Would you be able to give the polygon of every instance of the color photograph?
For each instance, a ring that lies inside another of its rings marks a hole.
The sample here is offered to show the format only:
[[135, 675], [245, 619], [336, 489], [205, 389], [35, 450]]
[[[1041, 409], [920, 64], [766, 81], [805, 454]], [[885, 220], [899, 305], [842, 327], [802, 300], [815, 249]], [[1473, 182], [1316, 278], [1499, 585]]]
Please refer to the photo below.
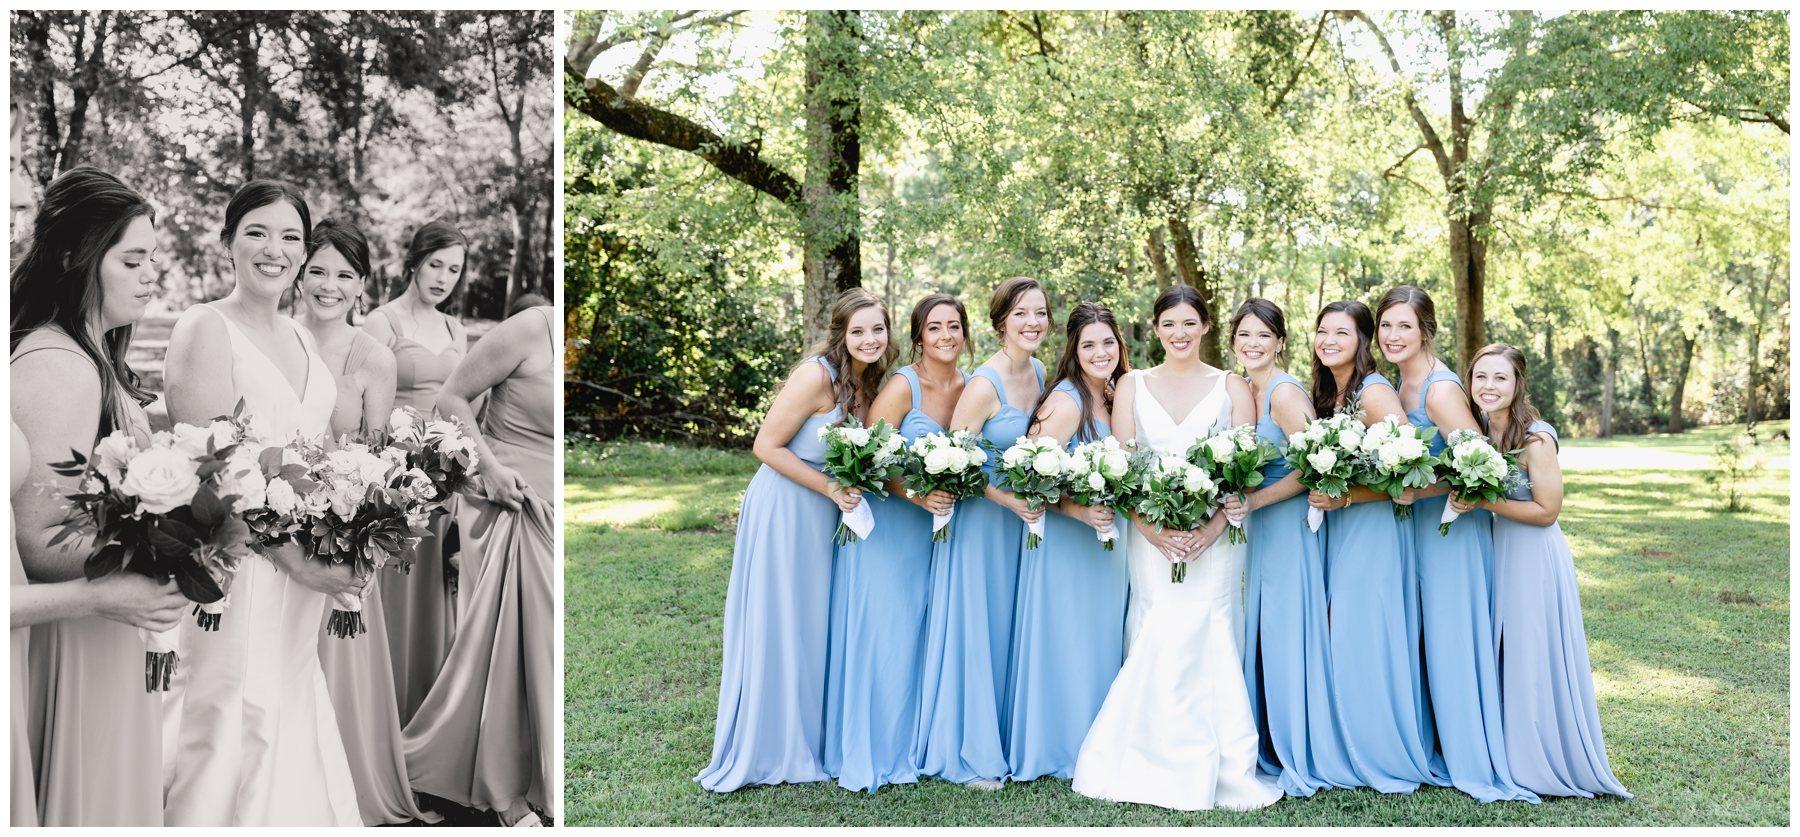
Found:
[[565, 824], [577, 826], [1645, 826], [1786, 826], [1790, 820], [1790, 33], [1787, 13], [1766, 11], [559, 11], [563, 97]]
[[561, 323], [555, 299], [553, 19], [549, 12], [16, 11], [10, 15], [12, 587], [10, 821], [15, 826], [551, 825], [561, 817], [556, 680], [556, 405]]

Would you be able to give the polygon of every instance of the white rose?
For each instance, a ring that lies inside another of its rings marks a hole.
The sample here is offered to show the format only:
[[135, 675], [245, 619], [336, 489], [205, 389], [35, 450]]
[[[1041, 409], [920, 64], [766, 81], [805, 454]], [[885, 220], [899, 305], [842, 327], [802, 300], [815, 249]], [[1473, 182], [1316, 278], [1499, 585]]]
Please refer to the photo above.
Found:
[[122, 430], [116, 430], [101, 440], [94, 450], [92, 461], [93, 467], [113, 485], [117, 485], [123, 477], [127, 465], [137, 450], [135, 443], [131, 436]]
[[1328, 473], [1338, 462], [1338, 457], [1336, 452], [1330, 449], [1323, 449], [1307, 455], [1306, 459], [1309, 465], [1319, 473]]
[[1002, 460], [1004, 467], [1010, 469], [1015, 468], [1022, 464], [1031, 456], [1031, 452], [1028, 448], [1016, 446], [1007, 449], [1004, 453]]
[[397, 436], [415, 431], [417, 427], [413, 412], [403, 407], [394, 409], [390, 414], [389, 423], [390, 433]]
[[855, 427], [845, 428], [842, 432], [842, 438], [852, 446], [860, 448], [865, 446], [869, 443], [870, 437], [869, 431], [865, 428]]
[[425, 430], [425, 435], [432, 438], [461, 436], [462, 434], [459, 426], [453, 422], [442, 420], [433, 420], [427, 423]]
[[1425, 456], [1428, 449], [1425, 442], [1413, 436], [1401, 436], [1396, 441], [1396, 449], [1403, 460], [1415, 460]]
[[177, 450], [159, 449], [140, 452], [129, 463], [126, 476], [119, 487], [123, 492], [138, 499], [143, 510], [150, 513], [163, 514], [190, 502], [200, 484], [192, 458]]
[[1129, 471], [1129, 456], [1122, 450], [1107, 451], [1103, 458], [1103, 469], [1107, 476], [1116, 478], [1124, 476]]
[[209, 428], [186, 424], [175, 424], [172, 430], [174, 449], [191, 458], [206, 455], [208, 442], [214, 438]]
[[266, 481], [256, 460], [255, 454], [246, 447], [238, 447], [221, 473], [220, 492], [222, 496], [233, 496], [232, 511], [238, 514], [264, 507], [266, 500]]
[[1215, 461], [1223, 461], [1232, 456], [1236, 449], [1235, 443], [1229, 434], [1220, 434], [1209, 439], [1204, 443], [1206, 449]]
[[1190, 466], [1186, 470], [1183, 481], [1184, 488], [1191, 493], [1200, 493], [1209, 490], [1213, 487], [1213, 482], [1202, 469]]
[[289, 482], [285, 480], [278, 479], [267, 482], [265, 494], [265, 501], [268, 508], [281, 515], [290, 515], [300, 504], [300, 499]]
[[364, 495], [364, 487], [352, 484], [343, 484], [334, 487], [326, 493], [329, 506], [332, 512], [344, 520], [349, 520], [355, 515], [362, 502]]
[[1089, 489], [1097, 492], [1104, 489], [1105, 485], [1105, 481], [1102, 475], [1096, 471], [1087, 475], [1087, 481]]
[[923, 463], [926, 471], [935, 474], [944, 473], [958, 469], [956, 463], [958, 452], [952, 448], [940, 448], [930, 452], [923, 457]]
[[1066, 464], [1068, 472], [1075, 477], [1083, 477], [1089, 474], [1092, 469], [1092, 466], [1087, 456], [1079, 454], [1068, 456]]
[[385, 461], [395, 467], [404, 467], [406, 460], [406, 452], [396, 447], [384, 447], [380, 452], [379, 456]]
[[396, 465], [379, 456], [366, 452], [357, 453], [359, 477], [364, 483], [375, 484], [385, 484], [389, 475]]
[[1056, 450], [1052, 449], [1039, 453], [1033, 460], [1033, 470], [1039, 474], [1047, 476], [1054, 476], [1062, 472], [1063, 468], [1062, 453]]
[[887, 441], [883, 443], [882, 452], [885, 454], [892, 455], [901, 449], [905, 444], [905, 438], [897, 433], [888, 437]]
[[979, 447], [965, 448], [965, 453], [970, 463], [977, 465], [981, 465], [987, 462], [988, 456], [985, 450]]
[[323, 514], [331, 508], [331, 493], [326, 486], [321, 486], [303, 497], [304, 506], [308, 514], [312, 516], [318, 516]]

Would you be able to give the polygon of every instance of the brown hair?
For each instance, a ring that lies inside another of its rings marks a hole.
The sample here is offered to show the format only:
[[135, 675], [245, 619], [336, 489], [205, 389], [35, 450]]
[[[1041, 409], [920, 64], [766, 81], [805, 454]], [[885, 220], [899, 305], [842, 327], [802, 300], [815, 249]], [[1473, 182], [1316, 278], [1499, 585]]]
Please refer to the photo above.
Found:
[[[1492, 355], [1501, 356], [1511, 367], [1515, 383], [1515, 396], [1507, 409], [1508, 425], [1499, 442], [1499, 448], [1503, 451], [1517, 450], [1524, 446], [1529, 436], [1528, 427], [1533, 422], [1539, 420], [1540, 414], [1530, 402], [1526, 384], [1526, 359], [1521, 350], [1508, 344], [1496, 343], [1485, 346], [1476, 353], [1465, 370], [1464, 381], [1472, 381], [1473, 367], [1482, 358]], [[1469, 392], [1465, 392], [1472, 413], [1480, 418], [1484, 427], [1488, 424], [1487, 415], [1473, 398], [1471, 383]]]
[[1274, 333], [1275, 337], [1283, 341], [1283, 351], [1277, 356], [1284, 364], [1287, 360], [1287, 334], [1284, 317], [1280, 308], [1267, 299], [1254, 297], [1245, 300], [1235, 311], [1228, 322], [1227, 347], [1235, 347], [1235, 334], [1241, 322], [1248, 316], [1254, 316]]
[[1110, 413], [1117, 382], [1128, 370], [1127, 354], [1123, 336], [1112, 312], [1104, 306], [1093, 302], [1082, 302], [1073, 309], [1066, 326], [1066, 342], [1053, 377], [1040, 393], [1031, 413], [1032, 418], [1028, 433], [1038, 428], [1037, 414], [1057, 384], [1064, 380], [1070, 380], [1077, 392], [1082, 409], [1078, 433], [1089, 439], [1095, 438], [1097, 429], [1088, 409], [1096, 395], [1090, 390], [1087, 380], [1080, 367], [1078, 356], [1080, 334], [1087, 326], [1098, 323], [1108, 326], [1119, 345], [1116, 364], [1106, 383], [1105, 389], [1098, 396]]
[[1039, 281], [1030, 277], [1016, 276], [1006, 280], [996, 287], [991, 298], [989, 309], [990, 325], [1004, 338], [1005, 333], [1004, 325], [1008, 315], [1013, 307], [1024, 294], [1032, 290], [1036, 290], [1045, 295], [1047, 316], [1050, 328], [1054, 328], [1054, 317], [1049, 315], [1048, 293]]
[[[1339, 300], [1325, 306], [1319, 313], [1315, 321], [1315, 332], [1325, 316], [1331, 313], [1344, 313], [1353, 319], [1359, 342], [1353, 356], [1352, 387], [1376, 370], [1371, 347], [1375, 330], [1375, 320], [1368, 307], [1359, 301]], [[1329, 416], [1341, 407], [1334, 373], [1319, 360], [1315, 346], [1312, 355], [1312, 396], [1316, 416]]]
[[1211, 327], [1213, 323], [1211, 314], [1197, 289], [1190, 285], [1176, 284], [1165, 289], [1158, 295], [1153, 304], [1152, 323], [1154, 324], [1161, 314], [1174, 307], [1184, 304], [1194, 308], [1198, 313], [1203, 325]]
[[1414, 285], [1402, 285], [1393, 288], [1384, 294], [1377, 306], [1375, 316], [1377, 320], [1389, 309], [1402, 304], [1410, 306], [1417, 316], [1427, 352], [1432, 352], [1438, 328], [1434, 302], [1424, 290]]
[[[835, 298], [830, 310], [830, 325], [827, 337], [811, 349], [796, 371], [813, 357], [823, 358], [833, 371], [833, 387], [838, 407], [842, 409], [845, 421], [854, 416], [861, 406], [871, 402], [877, 389], [885, 379], [898, 353], [892, 338], [891, 321], [887, 307], [876, 295], [862, 288], [851, 288], [843, 291]], [[852, 362], [846, 342], [849, 322], [853, 315], [869, 306], [878, 308], [891, 337], [879, 361], [868, 364], [860, 378], [852, 378]]]
[[921, 356], [927, 319], [931, 311], [940, 305], [949, 305], [954, 307], [960, 322], [964, 338], [963, 350], [973, 360], [974, 354], [973, 341], [966, 309], [963, 303], [953, 295], [943, 292], [934, 292], [921, 299], [913, 308], [910, 320], [910, 343], [909, 362], [916, 363]]

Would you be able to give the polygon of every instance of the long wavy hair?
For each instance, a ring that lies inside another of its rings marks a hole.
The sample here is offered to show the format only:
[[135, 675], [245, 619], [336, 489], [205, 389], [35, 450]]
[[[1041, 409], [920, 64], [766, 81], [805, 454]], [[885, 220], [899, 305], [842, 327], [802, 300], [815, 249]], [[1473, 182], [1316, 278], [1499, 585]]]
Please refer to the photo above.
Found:
[[1473, 414], [1479, 417], [1484, 427], [1488, 425], [1487, 415], [1473, 397], [1473, 369], [1478, 360], [1491, 355], [1501, 357], [1510, 365], [1515, 384], [1515, 397], [1507, 409], [1508, 426], [1498, 444], [1503, 452], [1522, 448], [1529, 437], [1528, 428], [1531, 423], [1540, 419], [1540, 414], [1531, 403], [1528, 393], [1526, 374], [1527, 361], [1521, 350], [1508, 344], [1496, 343], [1485, 346], [1476, 353], [1464, 372], [1464, 382], [1471, 382], [1465, 394]]
[[105, 253], [119, 242], [125, 230], [137, 217], [155, 218], [154, 210], [144, 198], [113, 175], [89, 166], [78, 166], [58, 176], [44, 192], [33, 223], [30, 242], [11, 270], [12, 296], [9, 349], [14, 351], [29, 333], [52, 324], [67, 334], [93, 363], [100, 377], [102, 406], [99, 437], [127, 425], [121, 394], [145, 406], [156, 399], [140, 385], [139, 376], [127, 365], [126, 356], [135, 326], [128, 324], [111, 329], [96, 340], [89, 325], [99, 319], [105, 300], [100, 272]]
[[403, 283], [400, 293], [403, 294], [416, 278], [418, 268], [431, 253], [454, 246], [460, 245], [465, 248], [465, 267], [468, 242], [466, 236], [455, 227], [444, 221], [434, 220], [420, 227], [413, 235], [402, 263], [402, 275]]
[[957, 313], [964, 338], [963, 352], [969, 355], [972, 362], [974, 355], [973, 338], [966, 309], [963, 303], [953, 295], [943, 292], [934, 292], [919, 300], [912, 310], [910, 320], [910, 338], [909, 363], [916, 363], [922, 355], [925, 336], [926, 321], [931, 311], [940, 305], [951, 305]]
[[[855, 415], [866, 405], [871, 403], [879, 387], [886, 379], [899, 352], [893, 339], [891, 320], [887, 307], [880, 298], [863, 288], [850, 288], [841, 292], [831, 306], [830, 326], [826, 338], [814, 345], [794, 371], [798, 370], [814, 357], [823, 358], [833, 371], [836, 402], [845, 420]], [[850, 320], [854, 314], [868, 307], [878, 308], [889, 333], [888, 343], [880, 359], [866, 366], [861, 376], [853, 376], [851, 359], [846, 340]]]
[[[1110, 414], [1118, 380], [1128, 371], [1126, 344], [1115, 317], [1109, 309], [1098, 303], [1082, 302], [1071, 311], [1066, 327], [1066, 342], [1052, 378], [1041, 392], [1031, 412], [1032, 420], [1029, 432], [1035, 432], [1039, 423], [1037, 415], [1054, 388], [1063, 380], [1069, 380], [1076, 390], [1083, 408], [1078, 433], [1082, 438], [1093, 439], [1098, 433], [1089, 409], [1098, 397]], [[1078, 355], [1081, 331], [1095, 323], [1107, 325], [1118, 345], [1117, 361], [1101, 392], [1093, 392], [1081, 366]]]
[[[1353, 319], [1358, 339], [1353, 358], [1353, 369], [1350, 381], [1353, 387], [1376, 370], [1372, 349], [1375, 330], [1375, 320], [1369, 308], [1361, 302], [1350, 300], [1339, 300], [1325, 306], [1319, 313], [1315, 321], [1315, 332], [1325, 316], [1332, 313], [1345, 313]], [[1330, 415], [1342, 406], [1334, 374], [1318, 359], [1316, 348], [1312, 351], [1312, 397], [1316, 415], [1323, 417]]]

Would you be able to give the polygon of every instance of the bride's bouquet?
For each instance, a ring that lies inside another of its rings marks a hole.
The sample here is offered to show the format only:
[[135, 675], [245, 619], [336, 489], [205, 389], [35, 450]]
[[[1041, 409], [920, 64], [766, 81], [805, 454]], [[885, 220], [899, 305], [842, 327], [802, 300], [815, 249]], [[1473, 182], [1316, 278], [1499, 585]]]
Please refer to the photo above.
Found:
[[[1206, 471], [1217, 484], [1219, 495], [1236, 494], [1242, 503], [1245, 492], [1262, 484], [1264, 480], [1263, 469], [1279, 457], [1279, 452], [1273, 445], [1259, 438], [1254, 424], [1244, 424], [1220, 432], [1206, 439], [1197, 441], [1187, 452], [1187, 460]], [[1240, 523], [1233, 523], [1228, 527], [1227, 538], [1229, 543], [1247, 544], [1247, 537]]]
[[[116, 431], [99, 441], [91, 461], [74, 450], [70, 460], [50, 464], [57, 474], [81, 478], [78, 492], [66, 496], [71, 510], [49, 544], [55, 546], [81, 536], [92, 536], [95, 543], [83, 569], [90, 581], [123, 569], [159, 580], [172, 578], [185, 597], [204, 606], [223, 599], [236, 572], [250, 552], [249, 531], [240, 516], [242, 509], [258, 503], [264, 487], [250, 447], [245, 445], [241, 401], [236, 414], [201, 426], [178, 424], [171, 431], [157, 432], [143, 448], [128, 432]], [[147, 692], [167, 691], [177, 663], [175, 631], [155, 632], [139, 629], [146, 643], [145, 687]]]
[[[920, 496], [941, 489], [957, 499], [983, 494], [988, 480], [982, 468], [988, 458], [979, 438], [965, 429], [946, 433], [932, 433], [921, 436], [912, 442], [903, 463], [905, 487], [909, 498]], [[947, 543], [950, 533], [947, 527], [954, 513], [954, 506], [942, 515], [933, 514], [932, 543]]]
[[[406, 468], [406, 453], [397, 447], [373, 447], [347, 436], [311, 461], [308, 476], [315, 486], [304, 498], [305, 520], [294, 536], [310, 559], [333, 564], [349, 563], [358, 576], [368, 576], [394, 562], [405, 562], [424, 531], [435, 486], [423, 470]], [[347, 639], [366, 632], [361, 616], [362, 596], [340, 595], [333, 597], [334, 609], [326, 626], [330, 635]]]
[[[1126, 504], [1143, 477], [1142, 469], [1133, 469], [1134, 460], [1129, 451], [1120, 445], [1114, 437], [1108, 436], [1103, 439], [1082, 444], [1069, 453], [1066, 474], [1062, 489], [1074, 502], [1087, 507], [1103, 506], [1118, 507]], [[1104, 551], [1113, 551], [1119, 533], [1114, 525], [1096, 532]]]
[[[1429, 453], [1429, 439], [1437, 433], [1436, 427], [1418, 428], [1404, 422], [1401, 417], [1391, 415], [1368, 427], [1361, 440], [1358, 482], [1376, 491], [1384, 493], [1397, 500], [1407, 488], [1424, 488], [1432, 485], [1438, 460]], [[1394, 510], [1395, 519], [1410, 519], [1412, 512], [1411, 506], [1395, 503]]]
[[[1194, 465], [1181, 456], [1159, 455], [1146, 451], [1146, 457], [1154, 457], [1144, 465], [1145, 477], [1143, 487], [1135, 496], [1135, 509], [1144, 521], [1161, 529], [1184, 532], [1193, 530], [1209, 519], [1217, 497], [1217, 486], [1204, 470]], [[1171, 564], [1171, 582], [1184, 583], [1186, 573], [1186, 561], [1178, 561]]]
[[[1356, 476], [1364, 429], [1358, 412], [1341, 412], [1328, 417], [1312, 419], [1299, 431], [1288, 437], [1287, 462], [1295, 470], [1300, 485], [1335, 499], [1347, 495]], [[1315, 507], [1309, 507], [1307, 520], [1310, 531], [1316, 532], [1324, 519], [1323, 511]]]
[[[1047, 506], [1059, 502], [1063, 494], [1063, 477], [1068, 468], [1067, 454], [1054, 438], [1020, 436], [1013, 445], [1002, 453], [998, 484], [1011, 491], [1033, 511], [1041, 511]], [[1041, 545], [1045, 521], [1041, 518], [1028, 524], [1025, 549], [1036, 549]]]
[[[1523, 477], [1516, 461], [1517, 451], [1503, 453], [1494, 447], [1484, 434], [1472, 429], [1460, 429], [1452, 432], [1446, 441], [1446, 450], [1438, 457], [1437, 478], [1450, 487], [1453, 494], [1469, 501], [1495, 501], [1505, 497], [1510, 487]], [[1452, 523], [1460, 514], [1447, 502], [1438, 527], [1440, 536], [1446, 536]]]
[[[820, 428], [818, 436], [826, 445], [825, 473], [840, 486], [883, 497], [887, 496], [887, 482], [900, 475], [903, 467], [902, 456], [905, 440], [885, 419], [879, 419], [873, 427], [865, 427], [854, 417], [844, 423]], [[841, 545], [868, 537], [873, 531], [875, 521], [869, 502], [861, 502], [852, 511], [843, 513], [834, 535], [834, 543]]]

